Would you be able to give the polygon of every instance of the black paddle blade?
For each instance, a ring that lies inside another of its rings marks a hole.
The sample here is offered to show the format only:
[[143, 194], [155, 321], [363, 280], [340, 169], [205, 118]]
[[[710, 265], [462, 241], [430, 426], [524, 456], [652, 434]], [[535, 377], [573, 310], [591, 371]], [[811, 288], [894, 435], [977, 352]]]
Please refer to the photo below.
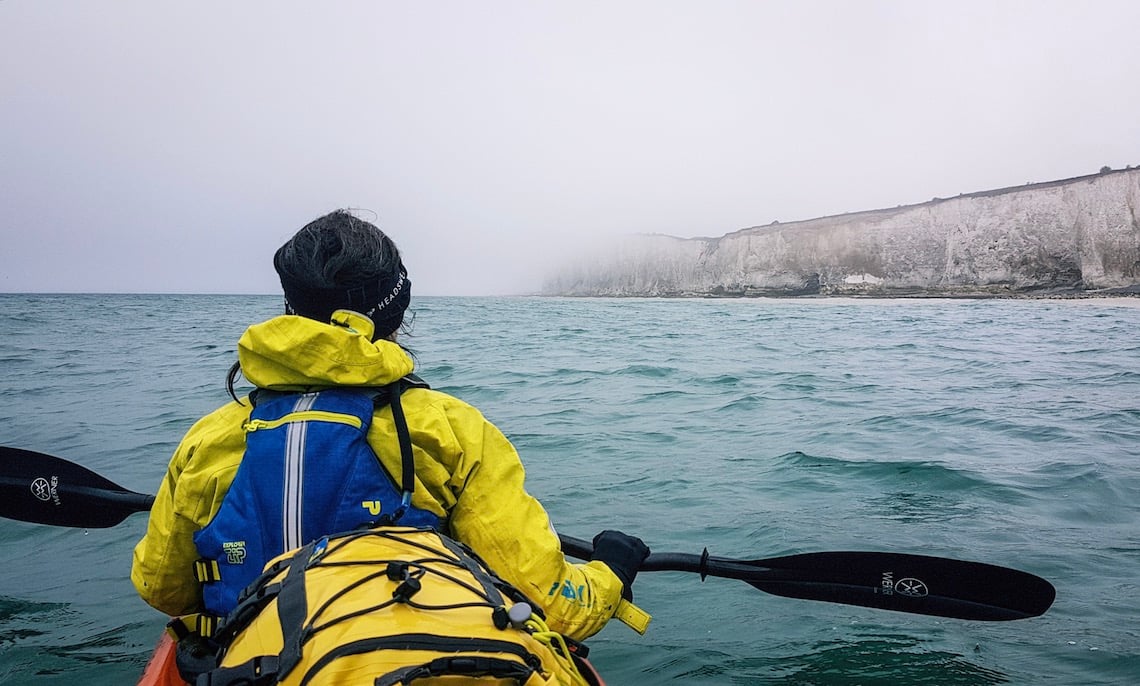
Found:
[[[826, 552], [804, 554], [748, 562], [766, 571], [745, 581], [764, 592], [787, 597], [825, 601], [896, 611], [971, 620], [1002, 621], [1028, 618], [1042, 615], [1055, 600], [1055, 589], [1048, 581], [1026, 572], [982, 563], [918, 555], [869, 552]], [[732, 567], [741, 564], [733, 560]]]
[[116, 525], [131, 514], [149, 510], [154, 497], [127, 490], [91, 471], [74, 463], [42, 453], [16, 448], [0, 446], [0, 516], [21, 521], [52, 525], [85, 528], [106, 528]]
[[[739, 560], [681, 553], [652, 553], [643, 563], [639, 571], [678, 571], [741, 580], [764, 592], [785, 597], [837, 603], [934, 616], [990, 621], [1022, 619], [1041, 615], [1050, 607], [1055, 597], [1055, 589], [1048, 581], [1026, 572], [982, 563], [928, 556], [877, 552], [820, 552], [757, 560]], [[563, 552], [580, 559], [589, 559], [592, 553], [591, 542], [560, 534]]]

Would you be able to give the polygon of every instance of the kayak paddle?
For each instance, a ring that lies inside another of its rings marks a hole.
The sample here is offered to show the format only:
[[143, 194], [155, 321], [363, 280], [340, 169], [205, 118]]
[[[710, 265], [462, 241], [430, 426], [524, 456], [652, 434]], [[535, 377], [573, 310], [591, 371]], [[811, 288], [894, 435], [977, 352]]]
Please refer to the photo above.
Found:
[[[766, 593], [786, 597], [830, 602], [926, 615], [973, 620], [1000, 621], [1041, 616], [1055, 600], [1055, 588], [1046, 580], [1026, 572], [988, 564], [929, 556], [882, 552], [819, 552], [756, 560], [739, 560], [709, 556], [706, 549], [701, 555], [678, 553], [651, 553], [639, 571], [674, 571], [741, 580]], [[85, 468], [57, 457], [23, 449], [0, 446], [0, 517], [35, 523], [84, 528], [104, 528], [114, 526], [131, 514], [150, 510], [155, 497], [130, 491]], [[563, 551], [570, 556], [587, 561], [592, 554], [592, 543], [560, 534]]]
[[[652, 553], [641, 566], [640, 571], [677, 571], [699, 573], [703, 579], [708, 576], [743, 580], [761, 591], [784, 597], [822, 601], [918, 614], [972, 620], [995, 621], [1022, 619], [1041, 615], [1050, 607], [1055, 597], [1055, 588], [1045, 579], [1022, 571], [983, 563], [929, 556], [886, 552], [820, 552], [754, 560], [739, 560], [709, 556], [706, 549], [701, 555], [678, 553]], [[579, 559], [589, 559], [593, 546], [588, 542], [560, 534], [563, 552]]]

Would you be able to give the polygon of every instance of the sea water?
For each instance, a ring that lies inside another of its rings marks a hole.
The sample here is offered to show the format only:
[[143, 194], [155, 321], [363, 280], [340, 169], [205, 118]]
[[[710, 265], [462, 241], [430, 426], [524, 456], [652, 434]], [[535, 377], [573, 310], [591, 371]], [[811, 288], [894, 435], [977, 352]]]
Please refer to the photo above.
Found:
[[[687, 552], [750, 559], [830, 549], [905, 552], [986, 562], [1030, 571], [1055, 583], [1058, 599], [1044, 617], [1010, 622], [964, 621], [772, 596], [738, 581], [674, 572], [644, 572], [635, 581], [636, 602], [655, 617], [644, 637], [615, 622], [589, 641], [592, 661], [610, 684], [1140, 684], [1140, 300], [962, 300], [423, 298], [413, 300], [410, 346], [426, 381], [479, 407], [517, 446], [527, 467], [527, 488], [545, 504], [560, 532], [587, 539], [606, 527], [640, 535], [657, 552]], [[243, 328], [280, 312], [279, 296], [65, 295], [0, 295], [0, 443], [72, 459], [133, 491], [155, 492], [176, 443], [196, 418], [228, 400], [223, 384]], [[128, 579], [132, 547], [145, 530], [146, 516], [138, 513], [114, 528], [83, 530], [0, 521], [0, 684], [130, 684], [138, 677], [165, 621], [137, 597]]]

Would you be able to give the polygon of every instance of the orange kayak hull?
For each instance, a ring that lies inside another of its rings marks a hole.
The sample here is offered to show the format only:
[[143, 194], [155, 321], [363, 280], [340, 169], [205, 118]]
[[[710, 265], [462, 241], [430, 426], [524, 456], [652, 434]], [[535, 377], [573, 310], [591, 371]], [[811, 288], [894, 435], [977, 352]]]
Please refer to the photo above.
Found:
[[164, 631], [139, 681], [137, 686], [189, 686], [181, 677], [177, 669], [175, 658], [175, 644], [172, 638]]

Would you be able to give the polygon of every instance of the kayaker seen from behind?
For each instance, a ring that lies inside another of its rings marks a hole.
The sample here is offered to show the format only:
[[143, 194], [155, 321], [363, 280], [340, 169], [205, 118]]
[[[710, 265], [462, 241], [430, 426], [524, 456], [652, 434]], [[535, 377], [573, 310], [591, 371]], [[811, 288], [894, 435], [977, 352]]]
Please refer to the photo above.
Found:
[[[321, 538], [370, 526], [430, 527], [468, 546], [491, 570], [523, 593], [543, 614], [550, 629], [576, 641], [594, 635], [614, 616], [649, 551], [640, 538], [605, 530], [595, 538], [593, 561], [579, 565], [566, 560], [544, 507], [525, 490], [523, 464], [509, 440], [472, 405], [433, 389], [413, 374], [413, 358], [396, 342], [411, 295], [411, 283], [394, 242], [373, 224], [341, 209], [308, 223], [277, 251], [272, 260], [284, 290], [285, 314], [249, 327], [238, 341], [238, 359], [226, 382], [233, 400], [194, 423], [175, 451], [150, 513], [146, 535], [135, 547], [131, 579], [143, 600], [175, 619], [170, 628], [181, 637], [179, 653], [185, 676], [207, 665], [218, 620], [235, 608], [240, 592], [258, 577], [267, 561]], [[239, 400], [233, 388], [239, 372], [256, 390]], [[194, 655], [208, 660], [195, 667]]]

